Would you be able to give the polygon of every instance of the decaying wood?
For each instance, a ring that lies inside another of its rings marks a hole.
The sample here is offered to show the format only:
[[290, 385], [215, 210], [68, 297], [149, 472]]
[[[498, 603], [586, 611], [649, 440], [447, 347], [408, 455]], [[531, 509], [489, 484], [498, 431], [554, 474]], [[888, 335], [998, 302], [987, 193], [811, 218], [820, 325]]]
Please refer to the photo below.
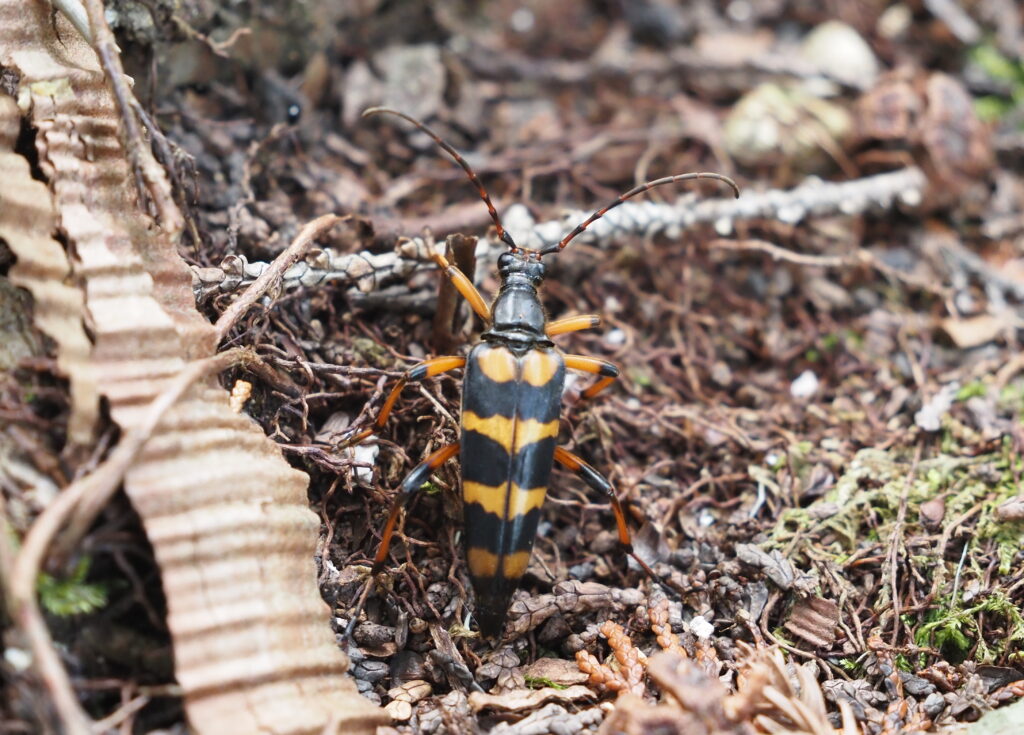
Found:
[[34, 298], [36, 323], [40, 330], [52, 338], [57, 345], [57, 362], [60, 370], [71, 377], [71, 413], [68, 429], [72, 442], [84, 446], [91, 441], [99, 410], [99, 397], [89, 357], [91, 346], [83, 326], [84, 302], [81, 291], [66, 281], [72, 269], [64, 249], [53, 237], [56, 226], [56, 215], [47, 187], [32, 177], [28, 161], [14, 151], [21, 124], [21, 115], [14, 100], [0, 95], [0, 179], [6, 183], [0, 190], [0, 238], [7, 243], [19, 260], [9, 272], [12, 282], [29, 290]]
[[105, 462], [89, 474], [65, 488], [38, 518], [23, 541], [11, 574], [10, 589], [13, 616], [28, 638], [37, 667], [52, 697], [66, 731], [72, 735], [88, 735], [92, 730], [88, 718], [78, 704], [69, 678], [62, 666], [42, 617], [36, 597], [36, 581], [46, 553], [58, 532], [83, 505], [90, 502], [104, 506], [117, 489], [169, 408], [175, 404], [196, 380], [224, 369], [237, 361], [241, 350], [235, 349], [189, 365], [150, 403], [147, 415], [120, 443]]
[[[331, 721], [343, 732], [370, 732], [385, 719], [381, 711], [359, 696], [344, 673], [347, 663], [330, 630], [328, 609], [317, 591], [314, 558], [319, 522], [307, 506], [307, 476], [289, 467], [278, 449], [248, 417], [231, 411], [226, 392], [211, 380], [196, 382], [166, 411], [125, 475], [124, 486], [147, 531], [161, 570], [175, 652], [176, 676], [184, 691], [187, 714], [196, 733], [319, 733]], [[18, 106], [35, 133], [35, 145], [57, 223], [73, 249], [72, 282], [81, 284], [93, 338], [89, 364], [125, 437], [145, 425], [155, 401], [187, 365], [216, 353], [216, 330], [195, 309], [189, 270], [177, 254], [171, 235], [142, 212], [123, 140], [123, 118], [131, 106], [117, 104], [97, 55], [62, 16], [52, 19], [46, 4], [0, 1], [0, 65], [18, 75]], [[146, 193], [162, 192], [161, 171], [142, 160], [149, 152], [138, 147], [133, 163], [145, 169]], [[181, 221], [166, 198], [156, 208], [173, 233]], [[23, 573], [33, 579], [38, 560], [24, 558]], [[81, 732], [84, 714], [64, 724]], [[76, 364], [66, 367], [75, 383]]]

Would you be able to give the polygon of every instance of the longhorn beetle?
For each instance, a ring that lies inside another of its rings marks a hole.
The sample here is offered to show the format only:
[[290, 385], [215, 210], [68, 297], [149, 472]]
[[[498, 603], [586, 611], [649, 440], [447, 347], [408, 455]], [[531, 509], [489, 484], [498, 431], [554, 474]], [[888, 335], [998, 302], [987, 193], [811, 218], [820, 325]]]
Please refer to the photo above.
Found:
[[481, 181], [458, 152], [423, 123], [399, 111], [375, 106], [364, 111], [363, 116], [390, 114], [405, 119], [431, 137], [464, 170], [487, 207], [499, 237], [509, 248], [498, 259], [501, 288], [490, 307], [466, 275], [435, 251], [431, 257], [488, 328], [466, 357], [450, 356], [431, 358], [409, 369], [392, 389], [372, 426], [352, 436], [344, 444], [352, 446], [382, 429], [405, 385], [464, 367], [460, 441], [436, 450], [408, 474], [391, 506], [370, 576], [348, 628], [353, 629], [373, 579], [384, 567], [400, 510], [439, 466], [456, 455], [460, 456], [467, 564], [476, 596], [476, 613], [482, 635], [493, 639], [501, 633], [509, 601], [529, 563], [552, 468], [555, 462], [580, 476], [587, 485], [608, 497], [615, 515], [620, 546], [653, 578], [657, 579], [646, 563], [634, 554], [624, 513], [612, 485], [587, 462], [556, 444], [566, 368], [593, 374], [599, 378], [581, 393], [583, 398], [593, 398], [620, 375], [616, 365], [598, 358], [562, 353], [550, 339], [558, 335], [599, 326], [598, 315], [573, 316], [549, 322], [537, 292], [546, 275], [542, 256], [559, 252], [602, 215], [629, 199], [658, 186], [701, 178], [722, 181], [740, 195], [734, 180], [716, 173], [690, 173], [657, 179], [634, 187], [575, 227], [558, 243], [539, 251], [518, 246], [504, 227]]

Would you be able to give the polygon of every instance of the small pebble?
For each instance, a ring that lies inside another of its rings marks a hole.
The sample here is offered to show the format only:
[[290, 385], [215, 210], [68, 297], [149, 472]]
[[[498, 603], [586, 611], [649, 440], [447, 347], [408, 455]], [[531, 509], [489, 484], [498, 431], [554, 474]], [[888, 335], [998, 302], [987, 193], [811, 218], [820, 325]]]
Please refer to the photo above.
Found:
[[708, 639], [714, 634], [714, 626], [702, 616], [695, 616], [689, 623], [690, 632], [700, 639]]
[[806, 370], [792, 382], [790, 389], [791, 396], [798, 399], [808, 398], [814, 395], [818, 391], [819, 383], [817, 376], [810, 370]]
[[392, 720], [403, 722], [409, 720], [412, 715], [412, 705], [406, 701], [395, 700], [390, 702], [384, 707], [385, 711]]

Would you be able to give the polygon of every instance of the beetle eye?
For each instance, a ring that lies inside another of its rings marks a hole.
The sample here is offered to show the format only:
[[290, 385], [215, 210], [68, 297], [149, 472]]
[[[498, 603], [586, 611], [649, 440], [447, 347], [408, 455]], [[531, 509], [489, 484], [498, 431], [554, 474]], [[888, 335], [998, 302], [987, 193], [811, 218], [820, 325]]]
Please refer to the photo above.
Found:
[[508, 252], [504, 252], [499, 256], [498, 261], [498, 265], [499, 269], [505, 269], [509, 267], [515, 258], [512, 254]]

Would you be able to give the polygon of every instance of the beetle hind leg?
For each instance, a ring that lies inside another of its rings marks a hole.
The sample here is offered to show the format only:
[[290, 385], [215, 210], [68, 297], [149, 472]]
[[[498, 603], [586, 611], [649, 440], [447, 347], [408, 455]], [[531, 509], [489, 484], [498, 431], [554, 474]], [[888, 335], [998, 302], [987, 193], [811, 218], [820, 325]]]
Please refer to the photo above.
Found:
[[436, 450], [410, 472], [403, 481], [396, 496], [392, 501], [388, 517], [383, 529], [370, 574], [363, 589], [360, 593], [356, 607], [345, 631], [344, 638], [346, 642], [350, 639], [361, 613], [375, 578], [384, 568], [399, 515], [401, 511], [421, 488], [435, 470], [458, 453], [461, 444], [457, 442]]
[[658, 576], [643, 559], [638, 556], [633, 549], [631, 536], [622, 506], [611, 483], [588, 463], [576, 455], [561, 447], [556, 447], [554, 457], [556, 462], [579, 476], [586, 484], [609, 498], [616, 520], [618, 535], [618, 543], [625, 553], [635, 560], [649, 577], [660, 584], [663, 584]]

